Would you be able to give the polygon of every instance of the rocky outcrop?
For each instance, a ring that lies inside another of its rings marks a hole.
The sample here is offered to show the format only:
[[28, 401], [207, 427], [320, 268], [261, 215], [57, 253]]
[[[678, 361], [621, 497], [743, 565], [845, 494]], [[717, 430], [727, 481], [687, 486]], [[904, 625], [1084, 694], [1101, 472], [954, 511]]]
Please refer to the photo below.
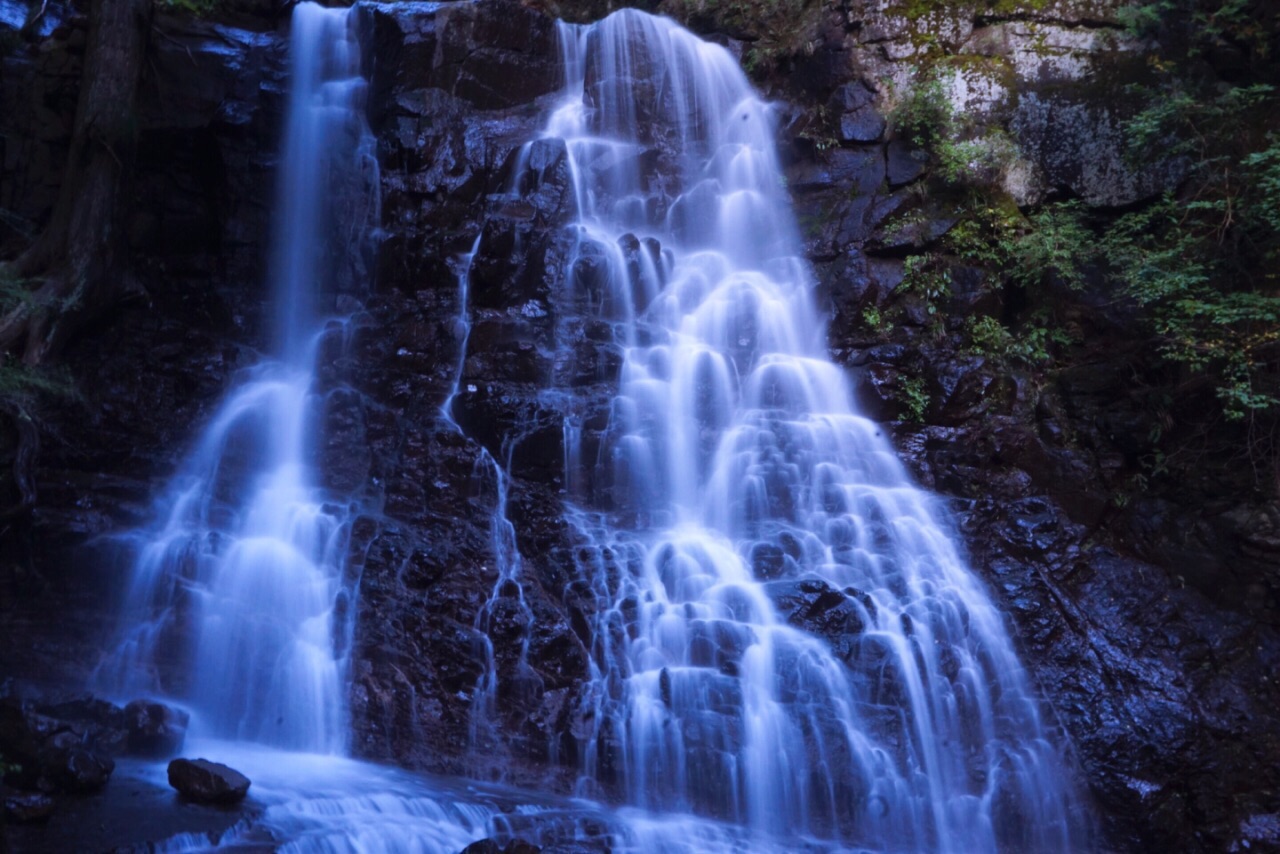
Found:
[[[1052, 2], [1018, 15], [960, 6], [919, 14], [875, 4], [801, 5], [796, 52], [763, 54], [748, 24], [703, 11], [689, 18], [737, 50], [780, 100], [787, 176], [831, 323], [832, 351], [856, 375], [867, 411], [887, 422], [920, 482], [950, 498], [973, 564], [999, 602], [1096, 795], [1106, 845], [1120, 850], [1221, 850], [1275, 844], [1280, 650], [1275, 505], [1207, 456], [1199, 479], [1160, 493], [1133, 487], [1153, 417], [1126, 378], [1154, 368], [1098, 294], [1046, 293], [1083, 333], [1062, 372], [1020, 370], [969, 351], [961, 326], [971, 313], [1017, 312], [1020, 296], [991, 291], [978, 268], [957, 272], [939, 314], [902, 289], [905, 254], [933, 243], [958, 222], [952, 199], [936, 190], [937, 158], [893, 131], [888, 114], [931, 68], [974, 139], [1005, 128], [1019, 152], [987, 177], [1024, 206], [1057, 191], [1104, 209], [1139, 201], [1177, 177], [1176, 163], [1136, 169], [1120, 156], [1117, 120], [1129, 108], [1117, 88], [1141, 70], [1142, 45], [1117, 26], [1113, 3]], [[553, 20], [515, 1], [475, 3], [367, 3], [361, 14], [371, 52], [370, 116], [383, 172], [383, 234], [369, 291], [328, 295], [331, 308], [356, 312], [349, 339], [326, 349], [320, 469], [335, 492], [365, 495], [370, 512], [353, 524], [350, 573], [361, 580], [352, 661], [353, 748], [362, 757], [569, 790], [577, 768], [578, 694], [587, 670], [591, 594], [574, 575], [577, 542], [561, 514], [563, 497], [583, 485], [561, 483], [562, 421], [571, 414], [592, 447], [619, 362], [607, 336], [560, 292], [570, 201], [563, 146], [543, 139], [518, 158], [560, 81]], [[47, 405], [34, 515], [2, 532], [0, 673], [29, 680], [83, 682], [102, 642], [123, 568], [107, 535], [134, 526], [237, 370], [253, 362], [262, 340], [265, 242], [280, 117], [284, 50], [275, 3], [235, 2], [223, 20], [160, 14], [144, 81], [139, 179], [129, 229], [135, 270], [146, 292], [76, 340], [64, 358], [81, 396]], [[2, 240], [14, 249], [52, 206], [74, 106], [85, 22], [77, 7], [52, 3], [48, 24], [29, 42], [5, 40], [0, 60], [0, 205], [17, 225]], [[32, 780], [92, 781], [96, 759], [132, 742], [123, 718], [93, 729], [63, 709], [56, 727], [0, 705], [5, 757], [32, 756]], [[840, 646], [857, 634], [864, 604], [857, 591], [775, 579], [769, 589], [787, 620]], [[140, 708], [139, 746], [174, 746], [178, 721]], [[536, 391], [550, 375], [575, 391], [574, 411]], [[762, 551], [752, 559], [760, 577], [780, 577], [786, 554]], [[522, 562], [518, 583], [498, 584], [511, 535]], [[492, 716], [476, 716], [488, 664], [497, 672]], [[919, 421], [904, 421], [903, 383], [919, 378]], [[573, 360], [554, 361], [548, 342], [568, 333], [576, 343]], [[888, 329], [865, 318], [893, 308], [901, 319]], [[591, 282], [589, 254], [574, 274]]]
[[39, 702], [24, 701], [15, 697], [0, 698], [0, 750], [3, 784], [15, 790], [15, 810], [23, 814], [46, 815], [45, 801], [33, 798], [33, 794], [84, 794], [98, 791], [106, 785], [115, 767], [114, 757], [123, 752], [126, 740], [123, 711], [109, 703], [85, 697]]
[[6, 693], [0, 693], [0, 761], [4, 786], [12, 788], [18, 812], [47, 815], [45, 801], [31, 798], [37, 793], [58, 795], [93, 793], [105, 787], [115, 769], [115, 758], [127, 754], [153, 757], [170, 755], [180, 747], [187, 722], [187, 713], [154, 702], [138, 700], [123, 708], [88, 695], [27, 697]]

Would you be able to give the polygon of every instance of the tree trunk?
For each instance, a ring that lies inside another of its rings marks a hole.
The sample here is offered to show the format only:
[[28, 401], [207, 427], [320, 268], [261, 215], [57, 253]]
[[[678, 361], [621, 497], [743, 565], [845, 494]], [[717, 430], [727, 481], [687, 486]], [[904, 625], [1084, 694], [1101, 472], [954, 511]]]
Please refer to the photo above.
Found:
[[136, 97], [145, 58], [152, 0], [93, 0], [83, 73], [72, 141], [59, 195], [47, 227], [33, 245], [7, 267], [11, 277], [41, 281], [32, 298], [0, 320], [0, 350], [18, 355], [28, 364], [38, 364], [65, 341], [68, 334], [115, 302], [126, 292], [126, 246], [123, 222], [137, 139]]

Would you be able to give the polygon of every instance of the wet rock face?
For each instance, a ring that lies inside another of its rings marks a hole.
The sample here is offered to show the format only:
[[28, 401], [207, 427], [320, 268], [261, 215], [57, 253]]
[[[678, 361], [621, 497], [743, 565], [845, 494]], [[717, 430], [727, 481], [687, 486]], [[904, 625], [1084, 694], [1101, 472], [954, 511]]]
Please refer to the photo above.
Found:
[[[536, 394], [549, 371], [556, 311], [553, 294], [569, 243], [561, 228], [572, 208], [563, 145], [547, 141], [517, 164], [519, 146], [536, 136], [542, 113], [531, 104], [559, 87], [559, 52], [551, 19], [512, 2], [439, 6], [393, 3], [367, 6], [365, 22], [378, 60], [373, 69], [370, 112], [383, 166], [383, 215], [389, 235], [380, 248], [376, 289], [368, 296], [369, 325], [358, 332], [350, 356], [352, 384], [363, 393], [364, 436], [371, 446], [371, 477], [383, 490], [384, 518], [362, 522], [355, 531], [361, 577], [352, 702], [355, 752], [416, 767], [532, 782], [569, 772], [547, 761], [567, 730], [576, 690], [586, 674], [586, 652], [562, 612], [563, 567], [552, 556], [566, 536], [559, 515], [561, 419]], [[500, 557], [490, 519], [502, 493], [497, 470], [504, 470], [507, 507], [523, 562], [521, 589], [495, 591]], [[475, 702], [488, 655], [481, 621], [488, 627], [497, 674], [496, 719], [475, 727]], [[471, 271], [465, 322], [459, 276], [468, 265]], [[467, 259], [478, 235], [481, 251]]]
[[781, 617], [791, 624], [828, 641], [839, 657], [848, 662], [858, 649], [859, 637], [874, 614], [874, 603], [869, 597], [853, 588], [840, 591], [820, 580], [811, 578], [781, 580], [768, 583], [766, 589]]

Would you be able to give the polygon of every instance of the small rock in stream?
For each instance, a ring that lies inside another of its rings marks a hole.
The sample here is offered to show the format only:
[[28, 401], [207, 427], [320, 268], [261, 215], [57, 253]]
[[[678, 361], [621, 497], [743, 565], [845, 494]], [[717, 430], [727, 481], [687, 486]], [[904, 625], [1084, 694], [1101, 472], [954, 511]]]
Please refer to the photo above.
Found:
[[227, 766], [203, 759], [174, 759], [168, 766], [168, 783], [185, 797], [195, 802], [204, 803], [226, 804], [238, 802], [244, 798], [250, 786], [250, 780], [239, 772]]

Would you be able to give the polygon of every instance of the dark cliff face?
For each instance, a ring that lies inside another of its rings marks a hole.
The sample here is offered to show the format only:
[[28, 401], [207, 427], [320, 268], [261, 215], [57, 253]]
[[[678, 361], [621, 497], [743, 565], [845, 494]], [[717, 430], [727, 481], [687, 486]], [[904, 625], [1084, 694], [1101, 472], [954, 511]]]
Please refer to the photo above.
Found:
[[[1277, 597], [1276, 509], [1210, 454], [1185, 487], [1119, 500], [1150, 424], [1131, 390], [1134, 370], [1157, 370], [1133, 352], [1131, 329], [1086, 293], [1049, 294], [1084, 330], [1083, 342], [1053, 375], [1017, 370], [968, 352], [958, 330], [977, 300], [1016, 298], [953, 287], [942, 327], [901, 291], [904, 250], [883, 225], [917, 203], [927, 164], [885, 137], [886, 78], [904, 72], [920, 28], [932, 26], [975, 56], [1012, 58], [1000, 85], [1033, 93], [1021, 105], [1025, 168], [1001, 179], [1032, 205], [1047, 188], [1066, 186], [1098, 207], [1130, 203], [1170, 176], [1151, 173], [1116, 183], [1099, 177], [1107, 139], [1086, 151], [1051, 128], [1110, 110], [1093, 88], [1067, 85], [1077, 63], [1105, 61], [1122, 47], [1080, 40], [1117, 29], [1105, 8], [1061, 6], [1042, 13], [1054, 56], [1033, 56], [1018, 22], [961, 13], [943, 22], [803, 7], [807, 47], [756, 38], [739, 22], [690, 17], [757, 64], [762, 81], [785, 101], [779, 139], [830, 323], [831, 349], [856, 375], [868, 410], [885, 422], [923, 485], [951, 498], [975, 569], [1002, 607], [1095, 795], [1109, 845], [1120, 850], [1222, 850], [1280, 840]], [[360, 310], [350, 342], [333, 348], [318, 374], [327, 393], [320, 464], [329, 486], [381, 496], [381, 513], [357, 521], [350, 570], [361, 575], [352, 699], [356, 753], [419, 768], [568, 788], [577, 770], [575, 703], [588, 667], [583, 610], [592, 607], [574, 579], [574, 543], [561, 517], [561, 411], [536, 393], [552, 370], [571, 376], [588, 430], [616, 380], [617, 354], [556, 290], [565, 257], [568, 178], [562, 148], [540, 143], [522, 176], [512, 176], [515, 151], [536, 134], [561, 73], [552, 19], [513, 1], [463, 4], [365, 4], [371, 113], [383, 173], [383, 233], [369, 292], [329, 295], [334, 310]], [[135, 526], [237, 370], [251, 364], [263, 339], [266, 251], [282, 95], [285, 21], [273, 4], [231, 4], [224, 20], [158, 16], [142, 98], [139, 176], [128, 232], [142, 292], [77, 339], [63, 356], [81, 397], [45, 405], [35, 513], [4, 529], [2, 676], [77, 683], [94, 666], [124, 569], [108, 535]], [[53, 203], [74, 105], [85, 22], [74, 8], [58, 8], [49, 31], [0, 55], [0, 205], [35, 227]], [[499, 589], [492, 515], [501, 495], [493, 460], [510, 469], [506, 508], [522, 555], [525, 609]], [[486, 658], [476, 620], [492, 594], [487, 616], [499, 688], [496, 719], [473, 728], [472, 701]], [[837, 643], [852, 628], [818, 591], [801, 592], [792, 619]], [[900, 422], [902, 377], [921, 376], [928, 396], [916, 422]], [[926, 244], [955, 221], [942, 198], [912, 222]], [[482, 251], [472, 260], [465, 355], [459, 274], [479, 234]], [[552, 336], [568, 328], [578, 341], [573, 365], [552, 363]], [[897, 306], [905, 319], [888, 330], [867, 326], [866, 309]]]
[[[7, 624], [22, 641], [5, 647], [5, 674], [81, 680], [95, 661], [104, 619], [119, 593], [122, 568], [102, 538], [144, 520], [154, 489], [167, 478], [236, 370], [254, 362], [266, 293], [263, 281], [281, 103], [285, 44], [275, 32], [274, 14], [262, 18], [246, 13], [224, 23], [165, 14], [156, 17], [139, 98], [137, 171], [130, 217], [116, 227], [127, 234], [138, 289], [70, 345], [61, 358], [75, 395], [49, 397], [31, 412], [42, 431], [34, 513], [5, 526], [3, 586], [7, 608], [21, 607]], [[50, 3], [42, 30], [29, 42], [8, 28], [0, 61], [3, 168], [0, 172], [0, 205], [12, 218], [0, 239], [9, 256], [37, 232], [55, 197], [70, 131], [88, 23], [80, 5]]]

